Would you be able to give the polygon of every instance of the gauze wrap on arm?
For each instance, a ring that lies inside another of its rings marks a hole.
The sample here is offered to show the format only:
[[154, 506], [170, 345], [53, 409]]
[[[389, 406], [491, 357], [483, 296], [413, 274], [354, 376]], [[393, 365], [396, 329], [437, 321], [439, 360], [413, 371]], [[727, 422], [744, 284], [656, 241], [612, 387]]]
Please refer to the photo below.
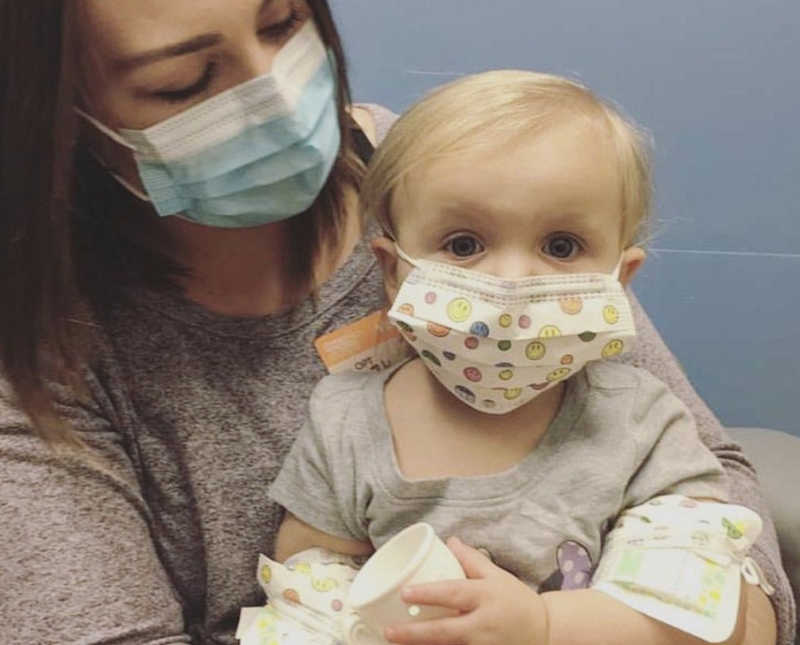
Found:
[[346, 600], [349, 588], [360, 564], [356, 559], [319, 548], [312, 548], [294, 555], [283, 564], [260, 555], [258, 567], [258, 579], [268, 598], [267, 606], [242, 608], [236, 636], [243, 645], [334, 645], [343, 641], [341, 616], [347, 614]]
[[654, 498], [639, 506], [628, 509], [620, 515], [613, 530], [608, 534], [601, 559], [592, 581], [592, 588], [600, 590], [646, 615], [710, 642], [719, 642], [728, 638], [734, 630], [738, 614], [741, 577], [754, 584], [760, 584], [769, 595], [772, 591], [756, 564], [746, 554], [762, 530], [762, 522], [757, 514], [742, 506], [694, 500], [680, 495], [666, 495]]

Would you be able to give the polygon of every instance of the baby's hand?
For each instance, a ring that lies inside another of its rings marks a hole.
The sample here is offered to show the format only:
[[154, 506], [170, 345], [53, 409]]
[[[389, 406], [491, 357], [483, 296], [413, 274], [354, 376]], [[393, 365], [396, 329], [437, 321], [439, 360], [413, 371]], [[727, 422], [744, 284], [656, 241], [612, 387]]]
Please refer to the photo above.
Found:
[[539, 595], [511, 574], [495, 565], [481, 553], [455, 538], [450, 538], [447, 543], [463, 567], [468, 579], [437, 582], [413, 586], [404, 590], [402, 596], [406, 603], [441, 606], [460, 611], [460, 616], [395, 625], [387, 628], [384, 634], [388, 640], [408, 645], [547, 645], [548, 626], [546, 609], [543, 601]]

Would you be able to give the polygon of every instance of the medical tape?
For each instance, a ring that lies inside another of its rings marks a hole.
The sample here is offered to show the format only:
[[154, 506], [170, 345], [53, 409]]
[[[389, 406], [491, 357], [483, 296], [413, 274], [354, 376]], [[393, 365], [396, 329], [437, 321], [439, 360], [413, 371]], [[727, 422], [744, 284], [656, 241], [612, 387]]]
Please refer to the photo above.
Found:
[[291, 621], [304, 630], [317, 634], [325, 634], [335, 641], [341, 640], [341, 630], [339, 626], [339, 622], [311, 607], [296, 604], [277, 596], [269, 599], [269, 603], [273, 608], [279, 620], [284, 619]]
[[719, 642], [729, 637], [735, 627], [738, 611], [741, 578], [766, 590], [771, 589], [758, 565], [746, 555], [761, 530], [761, 520], [753, 511], [740, 506], [696, 501], [673, 495], [664, 496], [623, 513], [615, 528], [607, 537], [602, 557], [592, 581], [592, 587], [605, 592], [644, 614], [711, 642]]

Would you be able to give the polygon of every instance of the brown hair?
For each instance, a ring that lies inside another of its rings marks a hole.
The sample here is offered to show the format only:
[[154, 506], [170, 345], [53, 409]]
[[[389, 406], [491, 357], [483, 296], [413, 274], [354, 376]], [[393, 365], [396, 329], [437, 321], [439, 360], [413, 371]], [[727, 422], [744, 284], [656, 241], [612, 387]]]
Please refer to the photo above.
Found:
[[[187, 271], [170, 259], [170, 243], [155, 217], [130, 216], [136, 202], [94, 160], [78, 136], [77, 118], [72, 110], [76, 101], [78, 38], [74, 26], [75, 0], [1, 0], [0, 5], [0, 56], [5, 70], [0, 75], [0, 299], [0, 367], [13, 388], [17, 405], [30, 416], [37, 433], [55, 445], [79, 444], [76, 434], [57, 416], [47, 383], [52, 380], [67, 384], [78, 394], [82, 388], [78, 370], [91, 358], [86, 326], [75, 323], [83, 307], [98, 313], [123, 296], [127, 288], [177, 289], [177, 278]], [[342, 46], [326, 0], [307, 0], [322, 38], [335, 56], [338, 76], [338, 107], [342, 141], [339, 156], [322, 192], [308, 210], [291, 221], [292, 247], [286, 255], [296, 292], [305, 293], [313, 288], [313, 264], [325, 247], [338, 245], [345, 215], [344, 194], [347, 186], [359, 187], [364, 167], [354, 153], [346, 109], [350, 98]]]

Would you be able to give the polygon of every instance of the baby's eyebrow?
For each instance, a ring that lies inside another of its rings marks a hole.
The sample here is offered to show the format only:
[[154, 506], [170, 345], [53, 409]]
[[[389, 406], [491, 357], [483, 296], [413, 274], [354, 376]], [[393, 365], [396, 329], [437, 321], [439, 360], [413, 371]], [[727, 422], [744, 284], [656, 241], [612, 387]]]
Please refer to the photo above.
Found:
[[438, 211], [435, 224], [439, 228], [453, 226], [474, 226], [479, 225], [485, 221], [486, 216], [490, 214], [492, 209], [486, 204], [479, 204], [472, 202], [458, 202], [450, 202], [442, 206]]
[[578, 229], [591, 232], [604, 230], [602, 224], [597, 221], [597, 217], [585, 212], [579, 211], [567, 211], [563, 212], [557, 212], [550, 214], [542, 214], [540, 222], [545, 226], [551, 228], [569, 228]]
[[[593, 214], [578, 210], [566, 210], [547, 213], [535, 214], [538, 223], [547, 228], [578, 228], [591, 231], [603, 229]], [[446, 218], [461, 221], [473, 221], [480, 222], [484, 216], [492, 212], [493, 208], [491, 204], [483, 203], [468, 199], [456, 198], [447, 202], [440, 210], [440, 214]]]
[[448, 216], [457, 217], [481, 216], [493, 211], [491, 204], [461, 197], [456, 197], [445, 202], [440, 210], [441, 214]]

